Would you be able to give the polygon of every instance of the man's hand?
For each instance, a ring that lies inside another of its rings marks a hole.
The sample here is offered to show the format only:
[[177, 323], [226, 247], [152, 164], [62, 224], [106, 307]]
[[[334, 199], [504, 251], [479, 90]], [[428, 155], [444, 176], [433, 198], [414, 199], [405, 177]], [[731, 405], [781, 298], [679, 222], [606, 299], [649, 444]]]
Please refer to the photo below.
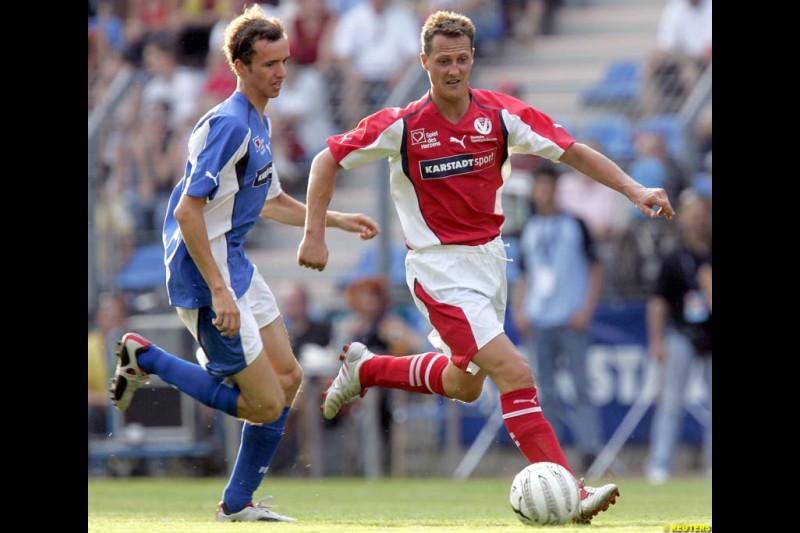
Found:
[[324, 270], [327, 263], [329, 253], [326, 244], [324, 240], [317, 240], [308, 238], [308, 236], [304, 236], [299, 246], [297, 255], [298, 259], [298, 265], [304, 267], [320, 271]]
[[665, 190], [662, 188], [643, 188], [641, 192], [636, 197], [631, 199], [636, 207], [639, 210], [650, 218], [664, 217], [669, 221], [675, 216], [675, 212], [670, 203]]
[[212, 308], [217, 316], [211, 322], [223, 336], [233, 338], [239, 333], [240, 325], [240, 312], [231, 292], [227, 287], [218, 290], [212, 291]]
[[585, 331], [589, 328], [592, 318], [592, 313], [585, 309], [581, 309], [572, 316], [569, 324], [570, 328], [574, 331]]
[[656, 362], [662, 365], [666, 363], [666, 346], [664, 340], [660, 341], [651, 341], [649, 348], [650, 353]]
[[380, 228], [378, 223], [370, 217], [360, 213], [349, 213], [329, 212], [327, 219], [327, 226], [336, 227], [345, 231], [359, 234], [359, 238], [363, 240], [369, 240], [380, 234]]

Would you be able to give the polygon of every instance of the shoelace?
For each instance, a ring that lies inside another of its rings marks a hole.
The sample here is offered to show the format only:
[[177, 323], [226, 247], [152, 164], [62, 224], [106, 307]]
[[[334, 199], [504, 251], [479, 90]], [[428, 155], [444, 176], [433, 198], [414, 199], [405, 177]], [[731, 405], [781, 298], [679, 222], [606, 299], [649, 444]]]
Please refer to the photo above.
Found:
[[578, 479], [578, 484], [581, 494], [581, 499], [583, 499], [583, 494], [586, 494], [587, 497], [592, 494], [593, 494], [594, 490], [589, 487], [585, 486], [585, 482], [583, 477], [582, 477]]
[[278, 505], [267, 505], [266, 502], [268, 502], [272, 500], [274, 498], [270, 495], [268, 495], [263, 498], [260, 499], [255, 506], [257, 508], [263, 508], [269, 510], [273, 508], [278, 507]]

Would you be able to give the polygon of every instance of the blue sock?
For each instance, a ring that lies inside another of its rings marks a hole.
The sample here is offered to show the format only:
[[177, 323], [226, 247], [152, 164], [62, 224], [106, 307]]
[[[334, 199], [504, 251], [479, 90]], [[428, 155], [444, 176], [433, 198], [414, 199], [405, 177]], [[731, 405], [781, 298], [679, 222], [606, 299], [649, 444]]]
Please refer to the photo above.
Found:
[[223, 493], [223, 501], [229, 512], [233, 513], [239, 511], [252, 501], [253, 497], [269, 467], [275, 452], [282, 438], [286, 421], [290, 408], [285, 407], [280, 417], [272, 423], [261, 425], [255, 425], [245, 422], [242, 432], [241, 442], [235, 465], [228, 483]]
[[238, 387], [233, 387], [223, 384], [223, 379], [209, 374], [200, 366], [172, 355], [155, 345], [151, 344], [150, 348], [137, 355], [137, 361], [140, 367], [147, 372], [158, 375], [161, 379], [204, 404], [208, 406], [222, 411], [237, 418], [238, 414], [237, 402], [241, 392]]

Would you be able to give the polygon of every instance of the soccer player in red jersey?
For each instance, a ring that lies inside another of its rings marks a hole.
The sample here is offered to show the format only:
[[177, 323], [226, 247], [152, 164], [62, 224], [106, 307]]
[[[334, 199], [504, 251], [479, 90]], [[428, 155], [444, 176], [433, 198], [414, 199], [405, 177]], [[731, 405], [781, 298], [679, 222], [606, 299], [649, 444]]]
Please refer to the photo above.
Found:
[[[504, 217], [500, 199], [503, 186], [511, 172], [510, 153], [532, 154], [564, 163], [626, 196], [645, 215], [670, 219], [675, 213], [663, 188], [644, 188], [603, 154], [575, 140], [546, 114], [509, 95], [470, 87], [469, 78], [474, 59], [475, 28], [470, 19], [457, 13], [440, 11], [429, 16], [422, 29], [420, 60], [430, 79], [430, 91], [404, 108], [386, 108], [363, 119], [354, 130], [327, 138], [328, 146], [315, 157], [310, 172], [305, 233], [298, 250], [298, 264], [322, 271], [329, 257], [325, 239], [325, 213], [333, 194], [338, 169], [348, 169], [388, 157], [392, 197], [399, 215], [407, 248], [406, 281], [418, 308], [434, 328], [428, 339], [444, 353], [432, 352], [400, 357], [373, 354], [360, 342], [346, 346], [341, 370], [325, 395], [323, 417], [330, 419], [367, 388], [377, 386], [438, 395], [470, 403], [479, 398], [485, 378], [489, 375], [499, 389], [504, 422], [510, 435], [529, 462], [555, 462], [571, 470], [551, 426], [542, 413], [528, 360], [505, 335], [504, 322], [507, 294], [505, 246], [501, 234]], [[596, 488], [581, 484], [581, 510], [575, 521], [586, 523], [614, 502], [620, 491], [613, 483]]]

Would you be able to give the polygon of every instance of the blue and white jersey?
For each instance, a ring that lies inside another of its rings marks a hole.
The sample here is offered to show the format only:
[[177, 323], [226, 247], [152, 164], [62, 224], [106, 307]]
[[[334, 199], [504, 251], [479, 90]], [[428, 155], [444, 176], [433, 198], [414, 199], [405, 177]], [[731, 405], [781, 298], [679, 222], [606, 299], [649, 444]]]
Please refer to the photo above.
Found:
[[170, 305], [194, 309], [212, 305], [211, 292], [189, 253], [174, 215], [174, 211], [182, 195], [208, 199], [203, 213], [213, 256], [227, 284], [239, 299], [249, 288], [254, 268], [244, 249], [245, 237], [258, 218], [265, 201], [280, 194], [281, 188], [273, 163], [268, 118], [252, 106], [244, 94], [237, 92], [204, 115], [195, 127], [189, 140], [188, 157], [184, 176], [172, 192], [164, 224], [163, 235], [167, 273], [167, 287]]

